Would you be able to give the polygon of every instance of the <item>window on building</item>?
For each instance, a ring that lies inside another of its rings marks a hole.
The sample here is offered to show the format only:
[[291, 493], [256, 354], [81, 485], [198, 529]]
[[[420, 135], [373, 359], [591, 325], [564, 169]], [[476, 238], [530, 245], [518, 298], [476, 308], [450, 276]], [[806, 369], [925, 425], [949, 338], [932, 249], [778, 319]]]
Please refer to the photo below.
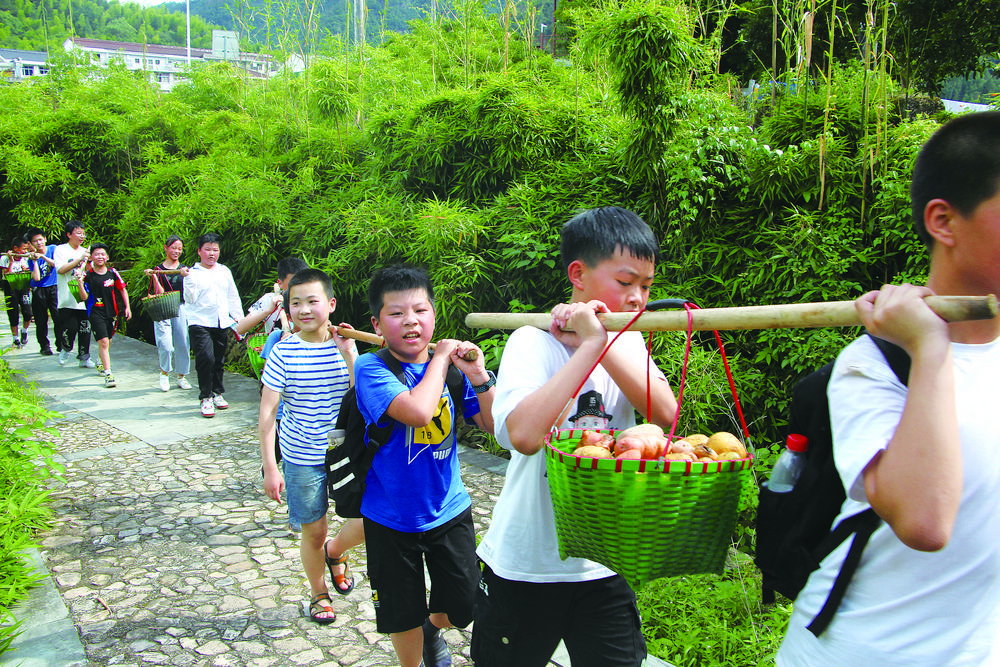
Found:
[[136, 57], [134, 59], [134, 63], [136, 64], [140, 64], [140, 58]]
[[170, 83], [170, 73], [157, 73], [157, 79], [158, 83]]
[[159, 59], [155, 59], [154, 62], [155, 65], [159, 65], [160, 64], [160, 60]]
[[25, 65], [27, 66], [22, 66], [22, 76], [32, 76], [33, 74], [34, 67], [30, 65]]
[[45, 75], [49, 72], [47, 67], [41, 67], [41, 65], [38, 69], [38, 74], [41, 75]]

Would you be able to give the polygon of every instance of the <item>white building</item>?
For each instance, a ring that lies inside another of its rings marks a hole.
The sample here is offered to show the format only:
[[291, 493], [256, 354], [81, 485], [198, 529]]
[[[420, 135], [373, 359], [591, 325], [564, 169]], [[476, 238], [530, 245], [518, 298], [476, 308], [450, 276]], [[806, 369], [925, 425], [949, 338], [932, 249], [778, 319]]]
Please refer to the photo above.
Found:
[[28, 51], [11, 49], [0, 49], [0, 82], [10, 82], [23, 80], [48, 74], [47, 54], [43, 52]]
[[149, 71], [150, 80], [166, 92], [171, 90], [182, 77], [189, 63], [194, 66], [204, 62], [226, 61], [253, 78], [269, 78], [278, 72], [279, 64], [270, 55], [240, 52], [236, 33], [231, 31], [213, 30], [213, 49], [190, 49], [190, 61], [187, 47], [132, 43], [80, 38], [69, 38], [62, 44], [67, 53], [86, 54], [95, 65], [108, 66], [114, 59], [120, 59], [129, 70]]

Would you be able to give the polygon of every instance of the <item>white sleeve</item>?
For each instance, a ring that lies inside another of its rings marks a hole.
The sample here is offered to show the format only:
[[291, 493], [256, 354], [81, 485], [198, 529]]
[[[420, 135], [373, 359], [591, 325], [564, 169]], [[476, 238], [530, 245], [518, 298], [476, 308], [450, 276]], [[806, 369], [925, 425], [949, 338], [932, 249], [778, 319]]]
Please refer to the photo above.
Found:
[[906, 401], [907, 391], [888, 365], [881, 351], [866, 336], [855, 341], [844, 350], [836, 361], [827, 390], [830, 409], [834, 459], [849, 498], [868, 503], [864, 486], [863, 471], [875, 456], [886, 447], [898, 427]]

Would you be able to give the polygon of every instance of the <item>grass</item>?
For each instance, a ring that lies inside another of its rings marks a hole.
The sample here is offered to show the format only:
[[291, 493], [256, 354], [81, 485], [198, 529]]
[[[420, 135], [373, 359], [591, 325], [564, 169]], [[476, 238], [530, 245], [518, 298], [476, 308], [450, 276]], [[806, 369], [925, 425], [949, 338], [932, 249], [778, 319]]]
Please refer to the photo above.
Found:
[[0, 655], [8, 650], [12, 642], [20, 632], [20, 625], [12, 615], [11, 608], [24, 597], [41, 576], [32, 572], [23, 555], [24, 550], [33, 546], [36, 533], [48, 526], [50, 511], [48, 507], [49, 495], [44, 485], [47, 478], [62, 472], [62, 467], [53, 461], [54, 447], [51, 441], [56, 432], [44, 424], [57, 415], [44, 409], [41, 399], [32, 386], [21, 383], [16, 372], [12, 371], [0, 353]]
[[655, 580], [636, 592], [649, 653], [677, 667], [747, 667], [773, 664], [791, 612], [791, 603], [761, 604], [760, 599], [761, 575], [749, 557], [737, 553], [735, 565], [721, 575], [698, 575]]

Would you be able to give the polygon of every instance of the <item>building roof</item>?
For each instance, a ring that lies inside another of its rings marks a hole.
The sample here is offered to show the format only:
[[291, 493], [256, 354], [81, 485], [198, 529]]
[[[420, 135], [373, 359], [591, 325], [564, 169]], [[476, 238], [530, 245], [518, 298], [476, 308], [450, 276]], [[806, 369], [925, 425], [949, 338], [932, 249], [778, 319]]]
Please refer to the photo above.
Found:
[[0, 48], [0, 61], [9, 61], [18, 60], [28, 62], [41, 63], [45, 63], [49, 55], [45, 52], [11, 49], [4, 49]]
[[[178, 57], [187, 57], [187, 46], [180, 46], [134, 43], [116, 41], [80, 38], [69, 38], [75, 46], [80, 48], [107, 51], [121, 51]], [[202, 58], [212, 53], [210, 49], [191, 48], [191, 56]]]

